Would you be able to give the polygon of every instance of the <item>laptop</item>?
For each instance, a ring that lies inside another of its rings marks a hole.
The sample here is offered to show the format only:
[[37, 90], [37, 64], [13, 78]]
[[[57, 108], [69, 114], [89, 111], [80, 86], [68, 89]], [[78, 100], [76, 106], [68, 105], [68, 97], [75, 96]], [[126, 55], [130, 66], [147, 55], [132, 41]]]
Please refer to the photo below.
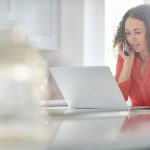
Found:
[[[70, 108], [91, 109], [91, 108], [95, 109], [116, 110], [127, 110], [132, 109], [127, 104], [113, 75], [109, 67], [107, 66], [73, 66], [71, 67], [51, 67], [49, 68], [50, 72], [59, 88], [65, 100]], [[134, 108], [137, 109], [137, 107]]]

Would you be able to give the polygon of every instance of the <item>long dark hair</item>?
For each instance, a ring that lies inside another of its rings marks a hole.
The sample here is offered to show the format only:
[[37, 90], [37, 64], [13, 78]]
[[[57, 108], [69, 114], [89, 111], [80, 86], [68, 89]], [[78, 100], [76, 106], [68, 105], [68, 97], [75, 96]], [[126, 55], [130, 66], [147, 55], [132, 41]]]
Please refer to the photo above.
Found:
[[117, 31], [114, 37], [113, 46], [113, 47], [117, 47], [116, 46], [119, 42], [123, 42], [125, 39], [125, 22], [129, 16], [130, 17], [135, 18], [140, 20], [143, 21], [146, 27], [147, 35], [147, 40], [149, 51], [150, 49], [150, 5], [146, 4], [142, 4], [144, 5], [139, 5], [128, 10], [123, 17], [118, 26]]

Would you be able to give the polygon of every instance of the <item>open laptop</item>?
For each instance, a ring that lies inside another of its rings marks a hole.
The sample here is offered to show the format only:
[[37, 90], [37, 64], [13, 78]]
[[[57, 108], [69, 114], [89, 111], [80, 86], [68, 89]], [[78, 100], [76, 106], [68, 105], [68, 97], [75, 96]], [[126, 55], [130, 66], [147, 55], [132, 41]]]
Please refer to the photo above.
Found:
[[[127, 104], [123, 96], [115, 79], [109, 67], [107, 66], [74, 66], [72, 67], [50, 67], [49, 69], [64, 98], [70, 108], [79, 108], [83, 109], [84, 108], [88, 109], [89, 108], [93, 108], [113, 110], [127, 110], [131, 109]], [[144, 107], [139, 107], [142, 108]]]

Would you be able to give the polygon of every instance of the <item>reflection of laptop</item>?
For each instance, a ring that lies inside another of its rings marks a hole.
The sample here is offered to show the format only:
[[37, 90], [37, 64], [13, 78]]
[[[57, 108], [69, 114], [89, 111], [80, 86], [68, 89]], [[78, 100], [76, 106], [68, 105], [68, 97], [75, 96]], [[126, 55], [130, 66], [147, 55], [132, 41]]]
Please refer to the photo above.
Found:
[[[52, 143], [52, 149], [55, 150], [68, 150], [87, 149], [92, 149], [91, 146], [98, 146], [98, 148], [101, 147], [105, 146], [106, 148], [110, 147], [111, 144], [117, 142], [119, 137], [121, 133], [120, 132], [122, 126], [125, 118], [125, 116], [119, 117], [110, 117], [100, 118], [98, 113], [97, 118], [93, 118], [88, 115], [83, 116], [77, 115], [70, 116], [71, 119], [64, 119], [61, 124], [55, 137]], [[93, 116], [96, 117], [96, 114]], [[75, 117], [76, 119], [73, 118]]]
[[93, 108], [110, 109], [121, 110], [125, 110], [129, 109], [129, 107], [126, 103], [120, 90], [117, 83], [108, 66], [77, 66], [79, 67], [76, 66], [72, 67], [51, 67], [49, 68], [51, 73], [55, 80], [59, 88], [63, 95], [65, 100], [69, 106], [69, 107], [74, 108]]

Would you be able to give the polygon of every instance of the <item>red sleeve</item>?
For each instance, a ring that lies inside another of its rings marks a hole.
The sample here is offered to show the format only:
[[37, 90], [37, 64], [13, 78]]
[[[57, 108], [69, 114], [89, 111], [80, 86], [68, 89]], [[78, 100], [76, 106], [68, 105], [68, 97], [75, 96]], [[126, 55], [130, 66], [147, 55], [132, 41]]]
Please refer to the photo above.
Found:
[[[130, 79], [128, 80], [127, 80], [119, 84], [118, 84], [121, 91], [126, 101], [127, 99], [128, 101], [129, 92], [131, 84], [131, 79]], [[120, 75], [122, 68], [124, 60], [123, 59], [121, 55], [119, 53], [117, 60], [116, 71], [115, 78], [117, 82], [118, 80], [118, 79]]]
[[130, 79], [128, 80], [127, 80], [119, 84], [119, 88], [120, 88], [123, 95], [126, 101], [128, 100], [129, 93], [131, 84], [131, 79]]
[[121, 55], [119, 54], [117, 59], [116, 72], [115, 77], [118, 82], [118, 79], [120, 75], [122, 68], [124, 60], [123, 59]]
[[143, 129], [146, 127], [149, 127], [150, 123], [149, 125], [150, 116], [147, 114], [143, 114], [141, 115], [135, 115], [127, 116], [125, 119], [120, 131], [122, 133], [126, 133], [124, 134], [130, 133], [128, 134], [132, 133], [132, 132], [135, 128], [136, 126], [136, 130], [137, 128], [140, 132], [141, 130], [141, 133], [145, 133]]

